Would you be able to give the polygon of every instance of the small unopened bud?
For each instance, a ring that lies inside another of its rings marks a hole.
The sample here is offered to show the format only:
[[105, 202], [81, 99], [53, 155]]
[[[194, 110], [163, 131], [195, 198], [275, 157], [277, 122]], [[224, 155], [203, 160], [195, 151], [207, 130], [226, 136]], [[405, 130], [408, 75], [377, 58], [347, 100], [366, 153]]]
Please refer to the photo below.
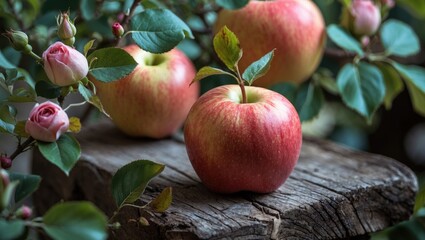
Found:
[[112, 31], [113, 35], [117, 38], [120, 38], [124, 33], [124, 29], [120, 23], [119, 22], [115, 22], [112, 26]]
[[8, 38], [12, 46], [15, 50], [25, 52], [23, 53], [28, 53], [32, 51], [32, 47], [28, 44], [28, 37], [24, 32], [20, 31], [10, 30], [12, 31], [7, 31], [4, 35]]
[[71, 46], [74, 44], [75, 40], [74, 35], [75, 37], [76, 31], [77, 33], [76, 28], [72, 21], [69, 18], [69, 14], [65, 12], [60, 14], [57, 19], [58, 29], [58, 33], [57, 33], [60, 39], [66, 44]]
[[12, 161], [9, 157], [3, 156], [1, 156], [0, 159], [0, 163], [2, 168], [5, 169], [9, 169], [12, 165]]
[[378, 29], [380, 25], [381, 21], [381, 16], [380, 11], [376, 5], [370, 0], [353, 0], [350, 11], [353, 17], [353, 31], [356, 35], [365, 36], [363, 35], [369, 36], [375, 33]]
[[25, 220], [29, 219], [32, 215], [32, 209], [29, 207], [25, 205], [24, 205], [18, 209], [15, 214], [16, 216], [17, 217], [21, 219]]
[[353, 0], [350, 6], [344, 9], [341, 20], [341, 25], [351, 32], [355, 37], [369, 36], [373, 35], [378, 29], [381, 23], [381, 14], [380, 10], [377, 5], [374, 4], [372, 0]]
[[363, 47], [365, 47], [369, 45], [370, 41], [370, 37], [368, 36], [363, 36], [361, 39], [361, 43]]
[[3, 187], [3, 189], [7, 187], [9, 185], [10, 181], [9, 175], [6, 170], [2, 169], [0, 169], [0, 180]]

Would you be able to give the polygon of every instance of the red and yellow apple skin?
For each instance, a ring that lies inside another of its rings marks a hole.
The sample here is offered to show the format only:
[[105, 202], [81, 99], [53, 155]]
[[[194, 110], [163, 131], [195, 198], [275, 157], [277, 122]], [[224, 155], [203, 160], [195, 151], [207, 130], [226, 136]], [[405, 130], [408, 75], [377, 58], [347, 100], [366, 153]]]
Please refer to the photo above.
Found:
[[94, 80], [98, 95], [106, 111], [111, 117], [116, 126], [126, 134], [131, 136], [140, 137], [148, 137], [157, 139], [169, 136], [182, 126], [191, 107], [199, 96], [199, 84], [196, 83], [189, 86], [195, 75], [195, 69], [191, 61], [179, 50], [175, 49], [163, 54], [152, 54], [141, 49], [136, 45], [132, 45], [122, 48], [126, 51], [137, 61], [138, 65], [131, 74], [124, 78], [110, 83], [104, 83]]
[[246, 87], [248, 103], [241, 104], [241, 88], [237, 85], [225, 85], [213, 89], [201, 96], [191, 109], [185, 124], [184, 135], [188, 156], [195, 171], [205, 186], [214, 192], [231, 193], [242, 191], [249, 191], [261, 193], [267, 193], [275, 190], [284, 183], [296, 165], [300, 153], [302, 142], [301, 124], [297, 112], [291, 103], [283, 96], [270, 90], [258, 87]]
[[238, 36], [243, 53], [243, 57], [239, 62], [239, 66], [242, 72], [253, 62], [261, 57], [266, 53], [276, 48], [274, 58], [269, 72], [263, 77], [254, 82], [254, 85], [267, 87], [280, 82], [285, 82], [300, 83], [308, 79], [318, 66], [323, 55], [326, 38], [326, 31], [323, 17], [317, 6], [310, 0], [278, 0], [274, 1], [250, 1], [248, 5], [238, 10], [223, 10], [219, 12], [216, 23], [214, 27], [214, 32], [218, 31], [225, 25]]

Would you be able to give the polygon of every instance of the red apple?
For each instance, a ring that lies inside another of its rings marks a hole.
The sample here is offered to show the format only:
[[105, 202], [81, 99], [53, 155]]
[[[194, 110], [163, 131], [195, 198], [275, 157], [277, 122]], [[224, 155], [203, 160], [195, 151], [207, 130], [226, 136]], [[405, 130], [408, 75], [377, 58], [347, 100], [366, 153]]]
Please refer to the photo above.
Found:
[[267, 87], [279, 82], [288, 82], [299, 83], [304, 81], [314, 72], [321, 60], [323, 54], [326, 36], [325, 24], [321, 12], [311, 0], [278, 0], [274, 1], [250, 1], [248, 5], [241, 9], [232, 11], [230, 10], [223, 10], [219, 12], [215, 26], [213, 31], [217, 32], [225, 25], [238, 36], [244, 54], [238, 65], [243, 73], [249, 64], [263, 56], [265, 53], [276, 47], [274, 59], [270, 71], [263, 78], [256, 81], [255, 85]]
[[245, 87], [248, 100], [248, 103], [242, 103], [241, 88], [237, 85], [225, 85], [213, 89], [201, 96], [191, 109], [185, 124], [184, 133], [188, 156], [196, 172], [206, 187], [215, 192], [228, 193], [243, 191], [250, 191], [264, 193], [276, 190], [288, 177], [292, 171], [299, 157], [302, 142], [301, 125], [299, 117], [294, 107], [285, 97], [268, 89], [257, 87]]
[[106, 111], [111, 117], [116, 126], [125, 133], [131, 136], [139, 136], [155, 138], [162, 138], [170, 135], [182, 126], [192, 105], [197, 99], [199, 95], [199, 84], [189, 86], [195, 75], [195, 69], [191, 61], [179, 50], [175, 49], [163, 54], [152, 54], [141, 49], [136, 45], [131, 45], [124, 48], [137, 62], [138, 64], [134, 71], [126, 77], [120, 80], [109, 83], [105, 83], [98, 81], [94, 81], [98, 95]]

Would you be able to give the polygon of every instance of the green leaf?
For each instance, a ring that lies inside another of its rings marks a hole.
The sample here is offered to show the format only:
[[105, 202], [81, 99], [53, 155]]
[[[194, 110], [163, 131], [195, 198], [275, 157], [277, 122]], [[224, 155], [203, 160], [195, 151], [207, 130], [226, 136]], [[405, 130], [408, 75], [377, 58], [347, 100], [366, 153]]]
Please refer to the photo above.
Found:
[[257, 79], [263, 76], [269, 71], [274, 54], [275, 49], [274, 49], [262, 57], [258, 60], [250, 64], [246, 69], [242, 75], [242, 77], [250, 86]]
[[322, 89], [314, 84], [310, 83], [311, 84], [303, 84], [297, 93], [295, 104], [297, 108], [299, 115], [301, 121], [303, 122], [311, 120], [319, 114], [320, 110], [323, 105], [325, 101], [324, 95]]
[[194, 79], [191, 84], [197, 81], [199, 81], [207, 77], [215, 75], [228, 75], [234, 77], [232, 78], [236, 78], [237, 77], [228, 72], [224, 71], [220, 69], [207, 66], [203, 67], [197, 72], [197, 73]]
[[109, 117], [108, 113], [106, 113], [104, 108], [98, 96], [93, 94], [91, 91], [82, 84], [80, 83], [78, 87], [78, 90], [79, 92], [87, 102], [94, 106], [101, 112], [107, 116]]
[[8, 221], [2, 218], [0, 218], [0, 232], [1, 232], [0, 236], [0, 240], [15, 240], [20, 238], [25, 232], [25, 222], [21, 220], [12, 220]]
[[239, 41], [237, 37], [231, 30], [224, 26], [215, 36], [213, 40], [213, 44], [215, 51], [220, 59], [228, 68], [234, 72], [236, 72], [236, 67], [243, 54]]
[[80, 9], [83, 19], [88, 20], [92, 20], [96, 15], [96, 5], [97, 1], [89, 0], [81, 0], [80, 3]]
[[70, 134], [66, 133], [67, 134], [62, 134], [60, 138], [55, 142], [48, 143], [48, 142], [37, 141], [39, 150], [46, 159], [57, 166], [68, 176], [70, 171], [71, 170], [80, 157], [81, 151], [80, 146], [76, 139]]
[[385, 86], [382, 74], [377, 67], [363, 62], [360, 62], [358, 66], [351, 64], [347, 64], [339, 71], [337, 78], [337, 84], [344, 103], [351, 108], [355, 110], [370, 121], [374, 113], [383, 101], [385, 96]]
[[12, 87], [7, 86], [5, 77], [4, 76], [0, 71], [0, 102], [2, 101], [6, 101], [10, 97], [12, 93], [11, 94], [11, 89]]
[[331, 71], [327, 69], [320, 69], [315, 73], [314, 73], [312, 77], [316, 83], [322, 87], [329, 92], [333, 94], [338, 95], [339, 93], [338, 87]]
[[12, 199], [13, 194], [18, 184], [18, 181], [12, 181], [14, 182], [10, 182], [4, 190], [5, 191], [0, 192], [0, 212], [6, 207], [9, 205]]
[[114, 175], [112, 179], [112, 194], [118, 206], [120, 207], [124, 204], [128, 203], [132, 203], [139, 199], [141, 194], [143, 193], [150, 180], [162, 172], [165, 166], [148, 160], [138, 160], [130, 163], [120, 168]]
[[84, 49], [83, 51], [85, 56], [87, 56], [87, 54], [92, 47], [93, 47], [95, 40], [94, 38], [93, 40], [91, 40], [84, 45]]
[[166, 9], [148, 9], [134, 16], [131, 21], [132, 38], [140, 48], [153, 53], [163, 53], [172, 49], [186, 37], [193, 38], [192, 32], [185, 22], [183, 21], [173, 13]]
[[1, 51], [0, 52], [0, 68], [8, 69], [12, 69], [17, 67], [16, 66], [9, 62], [5, 57]]
[[27, 138], [30, 136], [25, 130], [25, 128], [26, 120], [24, 120], [16, 122], [16, 124], [14, 128], [14, 133], [15, 135], [20, 137]]
[[99, 240], [107, 238], [107, 223], [106, 216], [95, 206], [89, 202], [66, 202], [57, 204], [50, 208], [43, 217], [44, 229], [48, 235], [54, 239], [67, 240]]
[[362, 50], [361, 45], [357, 40], [350, 35], [344, 30], [341, 27], [334, 24], [332, 24], [327, 27], [327, 33], [329, 37], [335, 44], [344, 49], [350, 52], [352, 52], [356, 53], [360, 56], [364, 56], [364, 51]]
[[406, 57], [418, 53], [420, 50], [420, 44], [419, 39], [413, 30], [410, 26], [398, 20], [390, 19], [384, 23], [381, 29], [381, 37], [382, 43], [388, 55], [393, 55], [402, 57]]
[[38, 189], [39, 185], [41, 181], [41, 177], [37, 175], [24, 174], [20, 173], [14, 173], [10, 172], [9, 174], [11, 182], [12, 181], [17, 181], [19, 182], [16, 189], [15, 194], [15, 203], [19, 202], [23, 200], [29, 196]]
[[153, 200], [149, 203], [149, 207], [151, 207], [154, 211], [159, 212], [164, 212], [168, 209], [172, 202], [172, 189], [171, 187], [167, 187]]
[[14, 89], [13, 94], [7, 99], [11, 102], [23, 103], [28, 102], [36, 102], [36, 93], [34, 90], [25, 88], [17, 88], [19, 89]]
[[420, 67], [416, 66], [407, 66], [393, 62], [392, 64], [404, 79], [410, 94], [415, 111], [425, 117], [425, 68]]
[[90, 74], [95, 78], [100, 81], [105, 82], [109, 82], [121, 79], [131, 73], [137, 65], [137, 63], [129, 53], [124, 50], [119, 48], [112, 48], [103, 48], [95, 51], [89, 55], [88, 60], [90, 62], [95, 59], [91, 65]]
[[384, 104], [387, 110], [391, 109], [393, 100], [403, 91], [404, 87], [402, 80], [400, 76], [396, 70], [392, 67], [390, 65], [384, 64], [379, 64], [378, 66], [382, 73], [384, 78], [386, 92], [384, 100]]
[[226, 9], [233, 10], [239, 9], [247, 5], [249, 1], [250, 0], [216, 0], [216, 4]]
[[16, 118], [15, 120], [16, 114], [16, 108], [15, 110], [12, 106], [6, 105], [0, 105], [0, 133], [1, 131], [13, 134], [16, 122]]
[[58, 86], [51, 83], [52, 82], [44, 81], [37, 81], [35, 86], [35, 90], [37, 94], [37, 95], [48, 99], [54, 99], [59, 97], [61, 93], [61, 87]]

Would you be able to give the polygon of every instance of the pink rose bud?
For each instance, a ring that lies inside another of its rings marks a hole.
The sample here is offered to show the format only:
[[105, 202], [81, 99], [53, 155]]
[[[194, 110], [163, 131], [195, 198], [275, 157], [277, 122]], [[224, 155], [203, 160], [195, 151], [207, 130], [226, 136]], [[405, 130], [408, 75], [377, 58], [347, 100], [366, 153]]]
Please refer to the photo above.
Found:
[[41, 104], [36, 104], [30, 113], [29, 119], [26, 122], [25, 131], [35, 139], [47, 142], [54, 142], [64, 133], [68, 130], [69, 126], [69, 119], [67, 115], [63, 109], [59, 106], [51, 102], [45, 102]]
[[58, 16], [57, 20], [58, 30], [58, 35], [61, 40], [66, 44], [70, 46], [74, 45], [75, 39], [76, 29], [73, 23], [69, 18], [68, 13], [65, 12]]
[[18, 209], [15, 213], [16, 217], [17, 217], [21, 219], [25, 220], [29, 219], [32, 215], [32, 209], [29, 207], [25, 205], [24, 205]]
[[378, 29], [380, 25], [381, 21], [381, 14], [379, 8], [370, 0], [353, 0], [351, 5], [350, 12], [353, 18], [352, 21], [352, 29], [353, 33], [359, 36], [365, 36], [363, 35], [369, 36], [374, 34]]
[[112, 26], [112, 31], [113, 35], [117, 38], [120, 38], [124, 33], [124, 29], [120, 23], [119, 22], [115, 22]]
[[12, 161], [9, 157], [3, 156], [1, 158], [0, 156], [0, 160], [1, 168], [5, 169], [9, 169], [12, 165]]
[[59, 86], [68, 86], [78, 82], [87, 75], [89, 69], [87, 60], [83, 54], [76, 50], [66, 45], [61, 42], [56, 42], [47, 49], [42, 55], [43, 59], [44, 69], [50, 81], [55, 84]]

